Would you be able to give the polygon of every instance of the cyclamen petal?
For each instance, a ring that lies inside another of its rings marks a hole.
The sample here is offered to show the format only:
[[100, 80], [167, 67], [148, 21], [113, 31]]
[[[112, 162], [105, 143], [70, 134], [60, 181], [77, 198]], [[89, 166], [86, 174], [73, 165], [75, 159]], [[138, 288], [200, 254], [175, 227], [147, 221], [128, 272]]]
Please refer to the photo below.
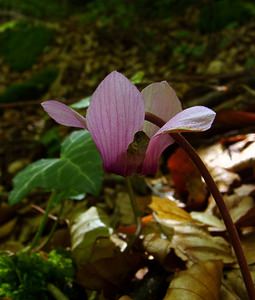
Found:
[[43, 108], [49, 115], [52, 118], [58, 123], [65, 126], [69, 126], [74, 127], [87, 129], [86, 123], [86, 119], [81, 115], [66, 105], [58, 101], [53, 100], [49, 100], [42, 103], [41, 104]]
[[97, 147], [101, 154], [104, 164], [104, 166], [107, 171], [123, 175], [129, 175], [136, 171], [137, 163], [136, 161], [128, 158], [127, 151], [128, 147], [133, 141], [135, 133], [141, 130], [143, 125], [145, 115], [143, 99], [141, 94], [139, 91], [128, 79], [118, 72], [115, 71], [111, 73], [101, 82], [92, 96], [92, 100], [87, 112], [87, 125], [90, 132]]
[[162, 127], [158, 130], [154, 136], [157, 136], [161, 134], [175, 132], [184, 132], [193, 131], [195, 132], [208, 130], [211, 126], [217, 113], [206, 107], [202, 106], [196, 106], [184, 110], [178, 113], [172, 118]]
[[148, 147], [146, 151], [145, 158], [143, 163], [142, 174], [152, 175], [156, 173], [157, 171], [160, 157], [164, 150], [169, 146], [174, 143], [174, 140], [168, 134], [166, 135], [159, 135], [151, 139], [149, 143]]
[[[142, 94], [145, 102], [145, 111], [156, 115], [166, 122], [175, 115], [182, 110], [181, 103], [172, 87], [165, 81], [153, 83], [148, 86], [142, 90]], [[150, 137], [158, 130], [158, 127], [153, 124], [149, 122], [145, 121], [144, 128], [145, 133]]]
[[177, 114], [172, 118], [162, 127], [161, 127], [151, 139], [148, 146], [146, 153], [145, 159], [143, 165], [143, 174], [155, 174], [157, 170], [158, 164], [159, 159], [163, 151], [169, 146], [175, 142], [168, 134], [172, 132], [197, 131], [204, 131], [210, 128], [214, 119], [216, 114], [212, 110], [202, 106], [197, 106], [186, 109], [182, 111]]

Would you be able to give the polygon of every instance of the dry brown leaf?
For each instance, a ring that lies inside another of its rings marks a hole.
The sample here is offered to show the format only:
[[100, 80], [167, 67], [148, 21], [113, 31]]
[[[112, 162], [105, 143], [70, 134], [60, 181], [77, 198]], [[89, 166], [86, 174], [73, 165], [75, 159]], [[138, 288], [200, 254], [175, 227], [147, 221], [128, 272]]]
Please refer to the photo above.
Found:
[[227, 170], [226, 168], [231, 165], [231, 158], [229, 152], [223, 148], [220, 142], [209, 147], [198, 149], [198, 153], [207, 166], [216, 183], [218, 187], [221, 192], [228, 192], [230, 186], [236, 181], [240, 181], [240, 177], [236, 174]]
[[254, 156], [255, 150], [255, 134], [247, 134], [244, 139], [235, 143], [231, 145], [226, 149], [219, 142], [213, 145], [199, 150], [199, 154], [205, 162], [219, 187], [221, 192], [227, 192], [229, 188], [236, 180], [240, 180], [239, 176], [232, 172], [239, 172], [245, 169], [250, 168], [254, 169], [255, 160]]
[[255, 190], [255, 185], [253, 184], [242, 184], [241, 186], [235, 189], [234, 190], [235, 194], [241, 197], [248, 196], [250, 196]]
[[[230, 246], [222, 237], [215, 237], [211, 236], [202, 223], [197, 222], [191, 218], [190, 214], [180, 208], [173, 202], [167, 199], [161, 199], [157, 197], [153, 197], [152, 203], [150, 206], [156, 213], [155, 218], [157, 223], [161, 226], [162, 232], [166, 234], [171, 243], [171, 247], [175, 250], [176, 255], [185, 261], [196, 262], [210, 260], [221, 260], [225, 263], [233, 263], [234, 260]], [[151, 237], [150, 242], [155, 254], [157, 246], [154, 240], [156, 237]], [[169, 249], [169, 245], [164, 241], [163, 243], [167, 251], [163, 251], [164, 255], [159, 254], [159, 257], [163, 257]]]
[[195, 262], [201, 261], [212, 260], [221, 260], [225, 263], [233, 263], [234, 261], [233, 255], [229, 244], [221, 237], [214, 237], [209, 234], [206, 230], [199, 227], [193, 224], [189, 224], [185, 225], [179, 224], [181, 225], [175, 225], [174, 228], [175, 232], [171, 241], [172, 246], [175, 250], [177, 256], [184, 260]]
[[146, 235], [145, 236], [143, 242], [144, 247], [147, 252], [151, 254], [156, 258], [162, 263], [164, 262], [164, 260], [168, 254], [171, 250], [172, 246], [171, 247], [171, 242], [167, 239], [163, 239], [160, 234], [155, 233], [151, 233]]
[[[241, 227], [246, 225], [246, 221], [250, 222], [250, 218], [253, 223], [250, 225], [254, 225], [253, 218], [254, 213], [252, 211], [254, 208], [254, 202], [253, 197], [250, 196], [254, 188], [250, 186], [241, 186], [237, 189], [234, 189], [234, 193], [229, 195], [223, 195], [224, 201], [235, 224]], [[207, 208], [205, 212], [192, 212], [191, 215], [193, 218], [209, 226], [210, 231], [221, 231], [226, 229], [221, 218], [220, 213], [214, 200], [210, 195], [208, 203], [209, 203]]]
[[187, 206], [192, 209], [195, 208], [200, 208], [205, 205], [208, 192], [204, 181], [202, 181], [201, 176], [197, 168], [192, 161], [186, 152], [182, 148], [178, 148], [170, 157], [167, 162], [167, 166], [170, 172], [175, 188], [176, 192], [180, 195], [187, 195]]
[[254, 232], [244, 237], [242, 237], [241, 241], [244, 252], [247, 260], [248, 264], [254, 264], [255, 262], [255, 234]]
[[123, 285], [128, 276], [136, 271], [141, 263], [141, 257], [138, 255], [125, 252], [126, 253], [116, 253], [112, 256], [103, 258], [92, 263], [88, 263], [83, 265], [80, 265], [77, 271], [77, 282], [86, 288], [91, 289], [103, 289], [107, 287], [115, 287]]
[[149, 206], [153, 211], [157, 214], [158, 218], [163, 219], [170, 221], [183, 222], [191, 222], [192, 220], [190, 214], [183, 209], [177, 206], [175, 202], [165, 198], [159, 198], [161, 197], [152, 196], [152, 201]]
[[221, 261], [205, 261], [194, 265], [187, 270], [179, 272], [174, 278], [171, 282], [164, 300], [175, 300], [179, 299], [186, 300], [199, 300], [203, 299], [208, 300], [215, 300], [219, 299], [220, 287], [221, 283], [222, 269], [223, 265]]
[[[250, 209], [254, 207], [254, 202], [252, 197], [248, 196], [243, 197], [239, 197], [235, 195], [231, 195], [233, 196], [228, 196], [224, 197], [225, 202], [227, 206], [232, 204], [232, 205], [229, 209], [229, 211], [233, 221], [236, 223], [241, 217], [245, 216]], [[238, 202], [231, 201], [238, 197]]]
[[216, 216], [209, 212], [195, 212], [195, 211], [190, 213], [193, 219], [198, 221], [208, 226], [208, 230], [211, 231], [225, 231], [225, 226], [222, 220], [221, 220]]
[[[228, 195], [223, 196], [224, 201], [228, 209], [234, 223], [238, 223], [240, 219], [243, 219], [254, 206], [254, 199], [250, 196], [244, 196], [240, 197], [240, 196], [236, 194]], [[193, 218], [202, 222], [208, 225], [217, 227], [221, 230], [225, 230], [225, 227], [221, 219], [221, 217], [216, 204], [214, 200], [210, 196], [209, 203], [210, 203], [206, 211], [203, 213], [192, 212], [191, 214]]]
[[220, 299], [223, 300], [242, 300], [231, 288], [224, 283], [222, 283], [221, 288], [220, 295]]
[[254, 155], [255, 151], [255, 134], [247, 134], [246, 139], [245, 139], [230, 146], [229, 149], [231, 153], [231, 162], [227, 169], [230, 169], [234, 171], [234, 172], [238, 172], [244, 169], [249, 168], [253, 168], [255, 163], [255, 159]]
[[[237, 297], [232, 299], [250, 300], [247, 294], [247, 292], [246, 287], [245, 287], [241, 273], [239, 270], [230, 270], [232, 271], [224, 272], [224, 278], [223, 283], [225, 287], [225, 292], [224, 289], [220, 292], [225, 294], [226, 290], [228, 290], [228, 295], [234, 295]], [[255, 270], [254, 266], [249, 268], [251, 269], [250, 270], [253, 281], [255, 284]], [[222, 297], [221, 299], [225, 300], [226, 299]], [[230, 296], [229, 299], [231, 299]]]
[[239, 227], [255, 226], [255, 207], [252, 207], [248, 212], [237, 221], [236, 225]]

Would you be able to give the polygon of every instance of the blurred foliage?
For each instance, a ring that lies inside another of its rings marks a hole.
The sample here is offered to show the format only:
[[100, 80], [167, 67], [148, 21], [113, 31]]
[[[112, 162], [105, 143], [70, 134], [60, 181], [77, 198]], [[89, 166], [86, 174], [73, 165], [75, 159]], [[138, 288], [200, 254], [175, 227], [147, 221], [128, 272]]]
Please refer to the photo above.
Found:
[[200, 12], [197, 25], [201, 32], [212, 32], [220, 30], [233, 23], [239, 25], [247, 21], [251, 17], [255, 15], [255, 6], [254, 1], [250, 0], [243, 1], [239, 0], [162, 0], [158, 1], [142, 0], [110, 0], [106, 1], [98, 0], [46, 0], [42, 2], [35, 0], [0, 0], [0, 8], [9, 11], [15, 11], [33, 18], [46, 19], [55, 19], [67, 17], [75, 13], [81, 14], [81, 21], [90, 22], [99, 21], [104, 25], [114, 24], [120, 28], [129, 28], [139, 21], [169, 20], [174, 16], [183, 15], [187, 9], [194, 7], [199, 8]]
[[201, 32], [205, 33], [214, 32], [218, 31], [230, 25], [235, 26], [240, 25], [248, 21], [250, 18], [255, 16], [255, 5], [254, 1], [227, 0], [218, 0], [214, 1], [210, 0], [206, 5], [204, 5], [200, 12], [199, 24], [199, 28]]
[[[23, 16], [22, 22], [14, 16], [11, 20], [0, 25], [0, 65], [2, 72], [0, 83], [0, 102], [13, 102], [25, 100], [60, 97], [77, 101], [91, 94], [100, 80], [108, 73], [116, 69], [122, 72], [141, 86], [152, 80], [171, 79], [179, 72], [202, 74], [216, 74], [222, 71], [226, 72], [250, 70], [254, 67], [254, 51], [252, 43], [254, 39], [252, 22], [242, 27], [232, 27], [247, 21], [255, 14], [255, 4], [249, 0], [229, 2], [229, 0], [213, 1], [209, 0], [187, 1], [167, 0], [150, 2], [146, 0], [110, 0], [106, 2], [97, 0], [91, 1], [71, 0], [66, 2], [70, 7], [69, 15], [53, 23], [49, 11], [47, 20], [40, 21], [28, 16]], [[50, 82], [50, 78], [44, 78], [39, 86], [34, 87], [33, 78], [40, 69], [42, 73], [46, 66], [54, 65], [59, 71], [58, 76]], [[207, 34], [224, 27], [228, 27], [216, 34], [208, 36]], [[35, 4], [31, 0], [25, 3], [36, 9], [39, 4]], [[55, 6], [57, 2], [63, 5], [64, 1], [54, 1]], [[14, 9], [18, 12], [20, 8], [18, 4]], [[0, 0], [0, 8], [5, 2]]]
[[32, 67], [32, 66], [37, 60], [39, 55], [44, 51], [45, 47], [49, 44], [53, 37], [54, 33], [52, 30], [41, 25], [34, 25], [23, 21], [17, 23], [12, 27], [7, 29], [0, 34], [0, 53], [3, 57], [6, 62], [10, 65], [13, 70], [19, 71], [23, 71]]
[[63, 251], [59, 252], [54, 250], [49, 253], [47, 257], [37, 253], [29, 254], [25, 252], [22, 252], [15, 255], [1, 254], [0, 257], [0, 297], [8, 297], [14, 300], [30, 300], [34, 299], [43, 300], [49, 299], [50, 294], [47, 288], [48, 284], [52, 284], [60, 289], [64, 293], [72, 295], [72, 286], [74, 278], [74, 269], [72, 261], [68, 253]]
[[0, 96], [0, 102], [11, 102], [36, 99], [43, 95], [48, 89], [52, 83], [56, 78], [58, 74], [58, 70], [53, 67], [48, 67], [36, 74], [26, 81], [19, 83], [15, 83], [6, 88], [6, 89]]
[[99, 0], [94, 0], [87, 4], [85, 12], [80, 19], [86, 21], [99, 21], [104, 25], [112, 24], [125, 29], [132, 27], [142, 21], [142, 22], [160, 20], [171, 20], [171, 17], [185, 14], [186, 10], [196, 7], [201, 9], [197, 22], [197, 26], [201, 32], [207, 33], [220, 30], [228, 26], [233, 23], [239, 25], [246, 22], [253, 16], [255, 16], [255, 6], [254, 1], [248, 0], [244, 1], [236, 0], [210, 0], [206, 1], [184, 0], [163, 0], [159, 1], [141, 0], [134, 1], [120, 0], [110, 0], [106, 2]]
[[64, 0], [53, 0], [55, 1], [49, 0], [40, 1], [34, 0], [0, 0], [0, 6], [1, 8], [6, 10], [18, 12], [28, 16], [32, 16], [34, 18], [39, 18], [52, 17], [56, 18], [63, 17], [67, 15], [70, 8], [68, 1]]
[[81, 20], [86, 21], [100, 21], [104, 25], [116, 25], [121, 28], [127, 29], [134, 26], [134, 22], [136, 24], [141, 21], [151, 21], [161, 19], [170, 19], [172, 15], [174, 15], [176, 11], [181, 11], [197, 1], [191, 0], [186, 1], [168, 0], [155, 1], [145, 0], [130, 1], [126, 0], [111, 0], [107, 1], [95, 0], [87, 4], [86, 8], [86, 12], [82, 15]]

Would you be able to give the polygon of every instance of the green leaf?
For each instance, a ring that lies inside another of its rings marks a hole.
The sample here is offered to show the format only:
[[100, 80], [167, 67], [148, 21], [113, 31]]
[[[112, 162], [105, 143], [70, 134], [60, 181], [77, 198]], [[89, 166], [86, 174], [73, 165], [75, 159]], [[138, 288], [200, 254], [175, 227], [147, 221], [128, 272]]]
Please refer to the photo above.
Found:
[[139, 71], [137, 72], [132, 76], [131, 81], [133, 84], [141, 84], [144, 78], [144, 74], [145, 75], [143, 71]]
[[59, 159], [42, 159], [31, 164], [15, 176], [13, 181], [14, 187], [9, 197], [9, 203], [14, 204], [20, 201], [30, 192], [35, 188], [41, 188], [47, 191], [51, 191], [54, 190], [63, 194], [67, 197], [74, 196], [84, 193], [90, 193], [94, 195], [98, 194], [101, 186], [103, 173], [102, 164], [98, 151], [88, 132], [83, 130], [74, 132], [63, 141], [61, 148], [61, 154]]
[[91, 100], [91, 97], [87, 97], [80, 100], [81, 101], [76, 102], [71, 105], [70, 106], [75, 109], [83, 109], [88, 108], [89, 105]]
[[88, 261], [91, 256], [95, 244], [99, 238], [108, 238], [112, 230], [109, 226], [109, 222], [108, 217], [104, 212], [95, 207], [91, 207], [90, 209], [76, 217], [71, 227], [71, 233], [72, 249], [73, 255], [78, 265], [79, 262], [84, 263]]

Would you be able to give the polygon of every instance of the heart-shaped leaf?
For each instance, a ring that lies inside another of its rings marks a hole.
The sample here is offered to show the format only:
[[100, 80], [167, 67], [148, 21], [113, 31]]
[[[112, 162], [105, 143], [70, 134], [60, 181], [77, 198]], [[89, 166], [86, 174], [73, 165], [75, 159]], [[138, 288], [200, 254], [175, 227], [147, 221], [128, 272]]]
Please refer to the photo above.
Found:
[[47, 191], [55, 190], [69, 197], [84, 193], [98, 194], [101, 186], [103, 174], [102, 163], [98, 152], [95, 145], [87, 131], [81, 130], [80, 131], [76, 131], [66, 138], [62, 144], [60, 158], [56, 159], [41, 159], [31, 164], [16, 175], [13, 181], [14, 187], [10, 194], [9, 201], [10, 204], [14, 204], [20, 201], [31, 191], [35, 188], [41, 188]]

